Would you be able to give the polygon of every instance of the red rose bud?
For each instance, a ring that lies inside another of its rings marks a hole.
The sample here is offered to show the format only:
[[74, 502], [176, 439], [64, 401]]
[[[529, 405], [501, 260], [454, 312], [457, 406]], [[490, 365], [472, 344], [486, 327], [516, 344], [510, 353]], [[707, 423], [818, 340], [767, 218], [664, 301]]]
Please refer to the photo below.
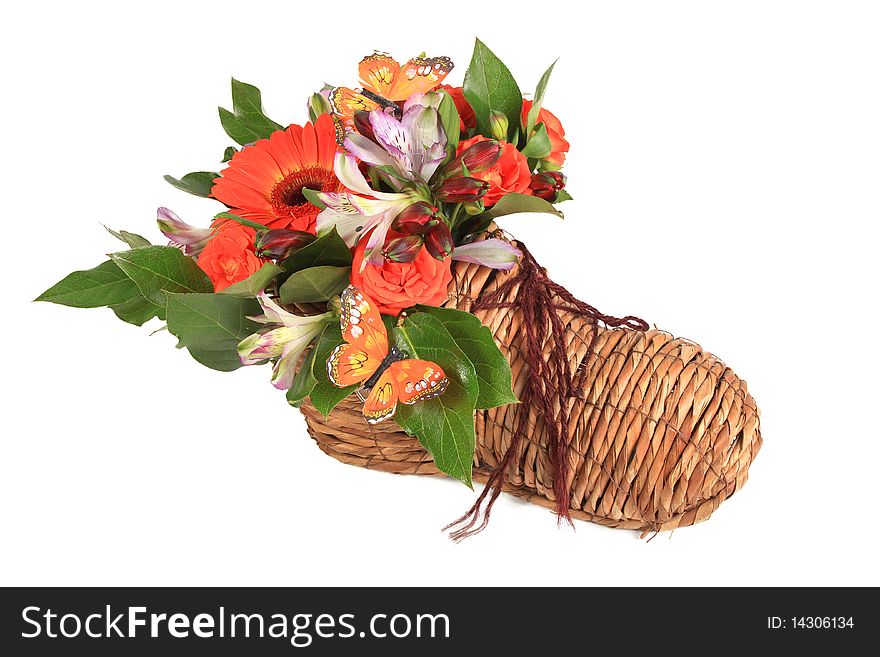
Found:
[[408, 263], [414, 261], [421, 250], [423, 242], [422, 236], [418, 235], [407, 235], [402, 237], [394, 239], [387, 243], [383, 251], [383, 255], [390, 261]]
[[468, 203], [477, 201], [486, 194], [490, 186], [488, 182], [474, 177], [463, 177], [451, 178], [443, 182], [437, 190], [437, 196], [440, 201], [452, 203]]
[[354, 126], [358, 133], [374, 142], [378, 143], [376, 139], [375, 134], [369, 119], [369, 111], [360, 110], [355, 112], [354, 117]]
[[530, 186], [533, 195], [551, 202], [555, 200], [558, 192], [564, 188], [566, 183], [566, 179], [564, 175], [557, 171], [546, 171], [533, 175]]
[[313, 234], [302, 231], [286, 229], [274, 229], [258, 233], [255, 239], [255, 253], [260, 259], [282, 260], [295, 251], [313, 242], [316, 238]]
[[430, 204], [423, 202], [417, 202], [404, 209], [395, 219], [391, 226], [393, 230], [406, 235], [420, 235], [425, 233], [438, 224], [439, 220], [438, 209]]
[[431, 256], [438, 260], [443, 260], [451, 254], [454, 248], [453, 238], [450, 230], [445, 222], [441, 222], [426, 235], [424, 240], [425, 246]]
[[493, 140], [486, 140], [476, 142], [454, 158], [444, 170], [450, 175], [458, 175], [462, 173], [464, 167], [470, 173], [477, 173], [492, 167], [498, 160], [501, 153], [501, 145]]

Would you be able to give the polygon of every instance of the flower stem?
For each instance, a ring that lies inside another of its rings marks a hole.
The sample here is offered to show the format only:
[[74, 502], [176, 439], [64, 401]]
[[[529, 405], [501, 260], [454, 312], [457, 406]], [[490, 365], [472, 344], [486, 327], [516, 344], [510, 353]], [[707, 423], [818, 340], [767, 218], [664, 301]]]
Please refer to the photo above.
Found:
[[449, 225], [451, 230], [455, 229], [457, 225], [457, 217], [463, 204], [459, 203], [455, 205], [455, 206], [450, 216], [449, 221]]

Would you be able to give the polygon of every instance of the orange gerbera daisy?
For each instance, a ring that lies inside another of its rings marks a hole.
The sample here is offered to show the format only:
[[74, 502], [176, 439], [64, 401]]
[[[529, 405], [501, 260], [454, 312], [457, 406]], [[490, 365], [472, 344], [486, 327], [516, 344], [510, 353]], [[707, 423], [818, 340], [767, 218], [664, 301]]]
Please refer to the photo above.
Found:
[[334, 158], [337, 146], [335, 125], [330, 115], [321, 115], [314, 124], [291, 125], [285, 130], [279, 130], [236, 153], [218, 178], [213, 181], [212, 196], [230, 207], [233, 213], [272, 228], [287, 228], [315, 233], [316, 217], [320, 210], [306, 199], [302, 192], [304, 188], [326, 192], [338, 192], [344, 188], [333, 173]]

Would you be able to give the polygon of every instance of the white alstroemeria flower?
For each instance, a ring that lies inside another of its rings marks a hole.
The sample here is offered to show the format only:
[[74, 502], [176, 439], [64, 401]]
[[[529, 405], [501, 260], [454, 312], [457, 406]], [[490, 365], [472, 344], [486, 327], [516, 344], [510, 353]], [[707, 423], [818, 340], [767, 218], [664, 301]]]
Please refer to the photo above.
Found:
[[275, 387], [281, 389], [289, 389], [293, 382], [297, 363], [304, 350], [326, 325], [334, 320], [333, 314], [329, 312], [313, 316], [300, 316], [287, 312], [262, 292], [258, 297], [265, 314], [251, 319], [260, 323], [270, 323], [282, 325], [263, 333], [256, 333], [239, 342], [238, 353], [244, 366], [258, 364], [270, 359], [277, 358], [273, 371], [272, 382]]
[[319, 198], [327, 207], [317, 216], [317, 230], [320, 235], [334, 227], [348, 246], [354, 246], [360, 237], [372, 230], [366, 249], [364, 263], [381, 264], [383, 259], [382, 250], [388, 230], [399, 213], [422, 198], [416, 190], [400, 192], [382, 192], [371, 189], [359, 168], [355, 157], [345, 153], [337, 153], [334, 165], [334, 171], [337, 177], [349, 191], [337, 193], [318, 193]]

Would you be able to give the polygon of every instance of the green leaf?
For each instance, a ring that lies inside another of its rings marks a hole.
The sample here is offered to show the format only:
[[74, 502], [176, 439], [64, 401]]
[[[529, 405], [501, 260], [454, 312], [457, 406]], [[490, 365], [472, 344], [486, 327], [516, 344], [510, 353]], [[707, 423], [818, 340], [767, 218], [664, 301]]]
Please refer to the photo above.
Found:
[[492, 133], [489, 122], [492, 110], [507, 115], [510, 130], [521, 124], [520, 114], [522, 107], [522, 94], [512, 74], [499, 58], [478, 39], [476, 39], [472, 58], [464, 79], [463, 88], [465, 97], [474, 110], [479, 134], [490, 137]]
[[308, 201], [313, 205], [319, 209], [322, 210], [326, 208], [326, 203], [325, 205], [319, 196], [319, 192], [308, 188], [302, 188], [301, 193], [305, 198]]
[[222, 158], [221, 163], [225, 163], [231, 160], [238, 151], [235, 147], [229, 145], [224, 151], [223, 160]]
[[165, 292], [184, 293], [213, 292], [213, 286], [207, 275], [199, 268], [194, 259], [186, 256], [177, 248], [164, 246], [149, 246], [116, 253], [110, 255], [111, 259], [134, 283], [147, 300], [159, 306], [165, 306]]
[[350, 266], [352, 262], [352, 256], [349, 248], [338, 234], [334, 226], [328, 233], [319, 237], [313, 242], [299, 249], [281, 263], [282, 268], [289, 273], [295, 272], [307, 268], [321, 265], [334, 266]]
[[339, 324], [335, 322], [325, 327], [313, 350], [312, 374], [317, 382], [310, 394], [310, 401], [326, 418], [336, 405], [357, 389], [357, 384], [343, 388], [339, 388], [330, 382], [327, 370], [327, 359], [334, 348], [343, 342], [341, 331]]
[[466, 312], [429, 306], [418, 306], [420, 311], [428, 313], [439, 320], [474, 366], [479, 386], [479, 391], [476, 402], [476, 408], [484, 409], [519, 402], [512, 389], [512, 373], [509, 363], [497, 346], [488, 328], [484, 326], [476, 316]]
[[530, 135], [536, 124], [538, 115], [543, 103], [546, 88], [555, 65], [558, 61], [557, 58], [544, 73], [539, 81], [534, 94], [533, 103], [528, 113], [527, 120], [527, 124], [525, 127], [525, 134]]
[[282, 272], [281, 268], [271, 263], [265, 263], [259, 270], [245, 279], [234, 284], [224, 289], [219, 293], [244, 298], [254, 298], [261, 292]]
[[432, 361], [441, 366], [449, 379], [449, 385], [443, 394], [433, 399], [411, 405], [397, 405], [396, 420], [405, 431], [417, 437], [420, 443], [430, 451], [438, 468], [442, 471], [470, 486], [472, 485], [472, 467], [475, 444], [474, 412], [479, 391], [479, 386], [474, 366], [439, 320], [428, 313], [415, 313], [407, 318], [402, 326], [394, 331], [397, 346], [408, 356]]
[[242, 366], [237, 350], [239, 342], [259, 329], [260, 325], [248, 319], [248, 315], [257, 315], [262, 311], [256, 300], [239, 298], [227, 295], [203, 293], [179, 293], [167, 292], [167, 329], [179, 339], [178, 347], [186, 347], [194, 359], [210, 368], [221, 371], [232, 371]]
[[237, 143], [243, 146], [261, 139], [269, 137], [273, 131], [284, 129], [281, 125], [268, 118], [263, 111], [260, 91], [257, 87], [232, 79], [232, 89], [233, 111], [231, 112], [223, 108], [218, 108], [222, 126], [229, 136]]
[[316, 350], [313, 346], [306, 355], [297, 373], [291, 386], [288, 390], [286, 396], [288, 403], [295, 408], [299, 408], [302, 404], [304, 400], [310, 396], [317, 383], [317, 380], [312, 372]]
[[41, 294], [35, 301], [41, 301], [82, 308], [92, 308], [126, 303], [141, 296], [137, 286], [113, 261], [108, 260], [93, 269], [73, 272]]
[[206, 172], [202, 171], [185, 174], [181, 179], [177, 179], [169, 175], [164, 175], [164, 180], [181, 190], [194, 195], [209, 199], [213, 185], [213, 180], [220, 176], [215, 172]]
[[564, 218], [562, 213], [550, 203], [538, 197], [516, 193], [509, 193], [504, 196], [492, 207], [487, 210], [481, 217], [490, 217], [494, 219], [498, 217], [519, 213], [545, 213], [552, 214], [560, 218]]
[[458, 144], [460, 140], [460, 117], [451, 95], [447, 92], [443, 90], [443, 96], [438, 108], [438, 112], [443, 129], [447, 137], [447, 151], [451, 156], [455, 155]]
[[239, 216], [231, 212], [225, 211], [215, 215], [215, 219], [227, 219], [238, 223], [245, 226], [250, 227], [258, 231], [265, 231], [270, 229], [266, 226]]
[[493, 221], [493, 218], [484, 213], [468, 218], [457, 227], [455, 231], [455, 242], [460, 244], [464, 238], [470, 235], [482, 232], [488, 228]]
[[550, 155], [552, 148], [551, 142], [544, 123], [540, 123], [531, 135], [531, 137], [521, 152], [525, 157], [529, 158], [542, 159]]
[[279, 287], [279, 294], [282, 303], [287, 304], [323, 302], [340, 293], [348, 284], [351, 271], [351, 267], [332, 266], [315, 266], [295, 272]]
[[558, 191], [556, 196], [555, 203], [560, 203], [569, 200], [573, 200], [573, 197], [564, 189]]
[[139, 293], [136, 297], [128, 301], [110, 306], [111, 309], [116, 315], [121, 320], [134, 325], [140, 326], [159, 314], [163, 310], [158, 306], [149, 301]]
[[106, 226], [104, 226], [109, 233], [121, 241], [127, 244], [132, 248], [137, 248], [145, 246], [150, 246], [151, 242], [145, 238], [137, 234], [129, 232], [124, 230], [116, 231]]

